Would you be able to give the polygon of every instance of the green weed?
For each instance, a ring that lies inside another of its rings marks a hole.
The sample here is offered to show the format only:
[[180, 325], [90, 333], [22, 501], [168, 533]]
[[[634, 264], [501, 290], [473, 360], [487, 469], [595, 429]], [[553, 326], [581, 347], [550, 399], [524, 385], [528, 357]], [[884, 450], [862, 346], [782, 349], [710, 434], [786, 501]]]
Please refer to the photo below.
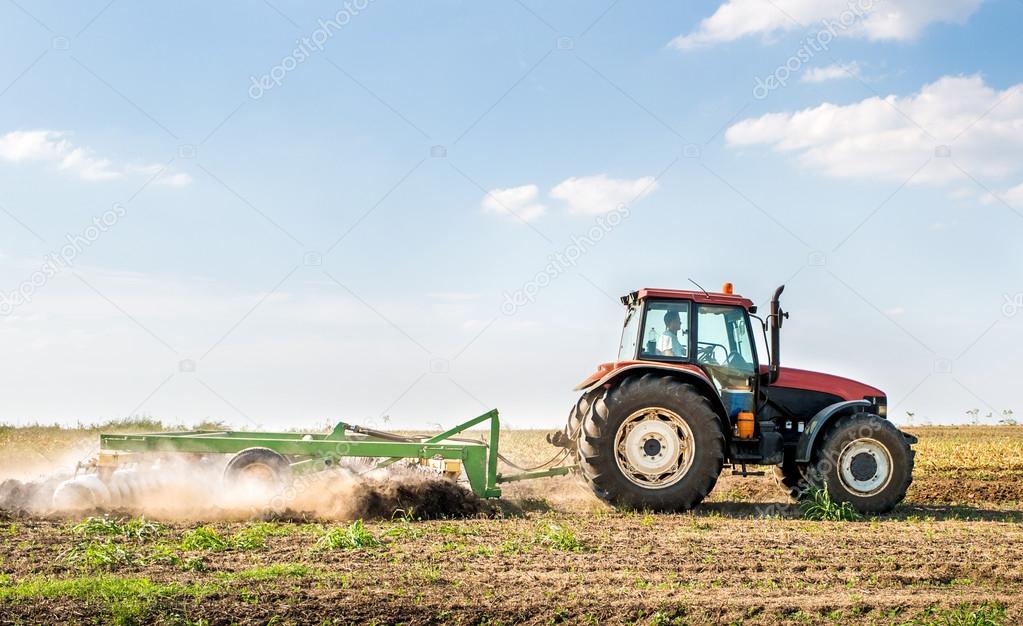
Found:
[[153, 606], [159, 598], [188, 597], [198, 600], [215, 591], [216, 587], [209, 585], [181, 585], [176, 583], [160, 584], [154, 583], [146, 578], [125, 578], [106, 575], [57, 579], [46, 577], [29, 577], [18, 580], [0, 579], [0, 602], [33, 602], [43, 599], [61, 599], [72, 598], [83, 601], [104, 603], [108, 616], [103, 622], [118, 625], [138, 624], [153, 621]]
[[157, 538], [166, 530], [163, 525], [141, 517], [122, 521], [103, 516], [104, 517], [89, 517], [72, 527], [72, 532], [88, 538], [110, 537], [119, 536], [135, 541], [143, 542]]
[[863, 517], [848, 503], [839, 503], [834, 501], [826, 489], [817, 489], [812, 492], [807, 499], [800, 503], [800, 510], [803, 518], [808, 520], [823, 521], [860, 521]]
[[578, 538], [573, 530], [564, 526], [552, 523], [548, 523], [538, 530], [536, 539], [538, 543], [545, 546], [549, 549], [572, 552], [584, 552], [589, 551], [589, 548], [584, 542]]
[[357, 520], [346, 527], [335, 527], [323, 532], [316, 544], [316, 549], [357, 549], [378, 547], [383, 544], [364, 526], [363, 520]]
[[1006, 610], [1004, 604], [993, 602], [987, 602], [980, 605], [973, 605], [963, 604], [951, 609], [934, 611], [926, 616], [904, 624], [904, 626], [1002, 626], [1007, 623]]
[[302, 578], [310, 576], [316, 573], [316, 570], [306, 565], [297, 563], [279, 564], [262, 567], [257, 567], [244, 570], [232, 576], [246, 580], [258, 581], [267, 580], [275, 580], [288, 577], [297, 578]]
[[230, 549], [232, 546], [231, 542], [210, 526], [202, 526], [186, 532], [181, 536], [180, 549], [187, 551], [221, 551]]
[[235, 534], [228, 540], [231, 547], [238, 550], [255, 550], [264, 548], [268, 534], [264, 528], [254, 526], [250, 526]]
[[139, 552], [108, 539], [102, 542], [96, 541], [81, 543], [71, 548], [66, 554], [65, 559], [70, 564], [99, 569], [110, 569], [142, 565], [146, 562], [144, 558]]

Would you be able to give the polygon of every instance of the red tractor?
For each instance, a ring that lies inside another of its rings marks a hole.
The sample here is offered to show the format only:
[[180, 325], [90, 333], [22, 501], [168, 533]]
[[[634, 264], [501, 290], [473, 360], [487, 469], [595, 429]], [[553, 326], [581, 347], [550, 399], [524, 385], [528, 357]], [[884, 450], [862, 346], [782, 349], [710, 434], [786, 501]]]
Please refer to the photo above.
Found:
[[[627, 309], [617, 361], [603, 364], [576, 388], [583, 393], [571, 411], [566, 428], [550, 437], [551, 442], [574, 451], [585, 479], [598, 497], [620, 506], [676, 511], [694, 508], [712, 490], [723, 467], [730, 466], [733, 474], [748, 475], [747, 465], [772, 465], [779, 482], [794, 497], [823, 487], [836, 502], [847, 502], [863, 514], [889, 512], [903, 499], [912, 479], [915, 438], [902, 432], [886, 419], [887, 397], [878, 389], [844, 377], [780, 367], [780, 328], [789, 315], [780, 308], [781, 286], [776, 290], [766, 320], [756, 316], [757, 308], [750, 300], [734, 294], [728, 282], [719, 293], [648, 288], [633, 292], [621, 298]], [[756, 319], [770, 352], [765, 363], [759, 359], [750, 318]]]

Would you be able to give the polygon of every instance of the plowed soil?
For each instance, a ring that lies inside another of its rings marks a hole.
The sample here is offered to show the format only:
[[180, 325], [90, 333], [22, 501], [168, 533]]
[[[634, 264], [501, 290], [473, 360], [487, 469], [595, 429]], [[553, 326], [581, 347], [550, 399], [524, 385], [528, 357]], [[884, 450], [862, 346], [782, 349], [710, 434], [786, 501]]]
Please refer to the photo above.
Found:
[[[28, 623], [455, 624], [529, 623], [750, 624], [1023, 624], [1023, 427], [918, 429], [917, 473], [905, 504], [889, 515], [857, 522], [807, 522], [781, 496], [770, 477], [722, 477], [709, 501], [691, 513], [667, 515], [614, 511], [597, 500], [572, 476], [509, 486], [499, 508], [456, 518], [425, 521], [379, 514], [352, 528], [347, 522], [212, 522], [208, 528], [227, 545], [201, 547], [188, 541], [203, 520], [169, 522], [141, 533], [90, 530], [76, 519], [0, 514], [0, 624]], [[526, 460], [546, 455], [539, 433], [512, 433], [506, 439], [510, 457]], [[323, 547], [323, 533], [338, 528], [352, 541], [334, 548]], [[260, 541], [240, 541], [255, 534]]]

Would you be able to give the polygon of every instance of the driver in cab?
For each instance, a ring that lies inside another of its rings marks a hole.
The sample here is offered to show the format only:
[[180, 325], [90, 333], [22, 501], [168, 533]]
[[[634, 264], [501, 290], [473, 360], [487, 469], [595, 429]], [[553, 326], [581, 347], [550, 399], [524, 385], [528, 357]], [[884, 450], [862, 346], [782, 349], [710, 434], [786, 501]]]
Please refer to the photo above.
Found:
[[678, 333], [681, 328], [681, 321], [678, 311], [667, 311], [664, 316], [663, 320], [665, 325], [665, 330], [657, 340], [657, 353], [662, 356], [677, 357], [687, 357], [687, 352], [686, 346], [679, 342]]

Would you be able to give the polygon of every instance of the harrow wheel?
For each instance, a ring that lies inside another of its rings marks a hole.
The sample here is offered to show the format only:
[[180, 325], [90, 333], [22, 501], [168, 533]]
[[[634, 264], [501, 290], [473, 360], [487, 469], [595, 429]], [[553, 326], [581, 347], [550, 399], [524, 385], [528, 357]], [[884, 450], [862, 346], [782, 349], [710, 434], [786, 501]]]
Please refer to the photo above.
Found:
[[597, 496], [617, 506], [665, 511], [687, 510], [701, 502], [712, 489], [721, 471], [724, 455], [724, 438], [716, 415], [705, 398], [690, 385], [671, 377], [647, 374], [627, 378], [593, 401], [583, 421], [577, 444], [581, 473]]
[[246, 489], [260, 489], [280, 491], [290, 483], [292, 474], [290, 464], [284, 456], [268, 448], [256, 447], [246, 449], [238, 453], [229, 461], [224, 471], [224, 481], [235, 488]]

